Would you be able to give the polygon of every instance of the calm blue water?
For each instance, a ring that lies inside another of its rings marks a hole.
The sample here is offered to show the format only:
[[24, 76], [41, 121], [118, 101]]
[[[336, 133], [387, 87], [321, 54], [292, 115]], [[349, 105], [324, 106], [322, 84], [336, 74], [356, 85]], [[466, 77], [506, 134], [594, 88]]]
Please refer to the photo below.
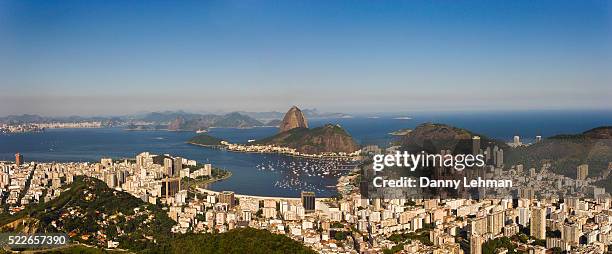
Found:
[[[230, 179], [213, 184], [210, 188], [214, 190], [232, 190], [242, 194], [273, 196], [299, 196], [300, 190], [315, 190], [319, 196], [330, 196], [335, 194], [335, 190], [326, 186], [336, 185], [337, 175], [318, 176], [312, 166], [315, 163], [276, 155], [248, 154], [230, 152], [205, 148], [186, 144], [186, 140], [196, 134], [190, 132], [144, 131], [139, 132], [127, 131], [116, 128], [105, 129], [65, 129], [49, 130], [43, 133], [35, 133], [0, 135], [0, 160], [13, 160], [16, 152], [22, 153], [25, 160], [44, 161], [97, 161], [102, 157], [133, 157], [144, 150], [159, 154], [167, 153], [204, 162], [209, 162], [216, 166], [232, 171], [233, 175]], [[475, 132], [499, 139], [510, 140], [515, 134], [525, 138], [532, 138], [536, 135], [549, 136], [557, 134], [581, 132], [597, 126], [612, 125], [612, 111], [591, 111], [585, 112], [460, 113], [418, 114], [409, 115], [412, 120], [399, 120], [387, 115], [376, 119], [364, 117], [344, 119], [310, 119], [309, 124], [314, 127], [329, 123], [337, 123], [344, 127], [359, 143], [385, 145], [394, 138], [386, 133], [402, 128], [412, 128], [423, 122], [439, 122], [469, 129]], [[277, 128], [262, 128], [242, 129], [216, 128], [211, 130], [210, 134], [233, 142], [245, 142], [249, 139], [259, 139], [276, 133]]]

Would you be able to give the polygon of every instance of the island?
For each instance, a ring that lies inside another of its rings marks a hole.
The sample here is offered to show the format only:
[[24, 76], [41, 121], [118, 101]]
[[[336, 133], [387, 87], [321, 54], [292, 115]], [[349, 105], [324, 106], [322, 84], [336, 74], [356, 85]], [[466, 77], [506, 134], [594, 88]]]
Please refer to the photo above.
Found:
[[212, 136], [208, 134], [200, 134], [194, 137], [193, 137], [187, 141], [187, 143], [200, 146], [211, 147], [216, 147], [221, 146], [221, 144], [222, 140], [218, 138]]
[[388, 133], [389, 135], [398, 136], [403, 136], [408, 134], [413, 130], [406, 128], [398, 130]]

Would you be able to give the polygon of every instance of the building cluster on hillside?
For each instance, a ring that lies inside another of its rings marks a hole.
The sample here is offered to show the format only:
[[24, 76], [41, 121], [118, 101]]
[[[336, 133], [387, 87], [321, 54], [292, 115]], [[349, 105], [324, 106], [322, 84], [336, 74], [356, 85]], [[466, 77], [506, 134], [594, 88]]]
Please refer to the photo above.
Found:
[[513, 138], [512, 142], [506, 143], [511, 147], [516, 147], [533, 145], [534, 144], [540, 143], [544, 140], [543, 139], [541, 135], [534, 136], [536, 137], [533, 139], [533, 143], [523, 143], [525, 142], [521, 141], [521, 137], [517, 135], [516, 134]]
[[275, 153], [293, 156], [297, 157], [314, 158], [322, 158], [351, 157], [356, 157], [360, 155], [361, 149], [351, 153], [339, 152], [330, 152], [317, 154], [313, 154], [301, 153], [297, 149], [283, 146], [270, 145], [248, 144], [238, 144], [230, 143], [226, 141], [221, 141], [221, 145], [223, 145], [226, 149], [230, 151], [252, 153]]
[[0, 133], [18, 133], [35, 132], [39, 132], [44, 130], [44, 129], [37, 126], [38, 125], [30, 124], [0, 124]]
[[0, 133], [16, 133], [35, 132], [39, 132], [48, 129], [71, 128], [99, 128], [103, 127], [103, 123], [99, 121], [85, 121], [81, 122], [59, 122], [37, 123], [31, 123], [9, 124], [0, 124]]
[[193, 178], [212, 175], [212, 164], [197, 165], [196, 161], [168, 155], [156, 155], [145, 152], [137, 155], [135, 160], [127, 160], [117, 161], [110, 158], [102, 158], [99, 163], [81, 162], [57, 163], [23, 163], [23, 155], [16, 154], [16, 163], [0, 162], [0, 188], [3, 202], [9, 205], [11, 214], [21, 210], [28, 204], [48, 201], [58, 196], [61, 192], [63, 185], [73, 183], [75, 176], [86, 176], [96, 178], [105, 182], [109, 187], [127, 192], [147, 202], [156, 203], [161, 199], [170, 200], [177, 198], [180, 191], [180, 178], [184, 177]]

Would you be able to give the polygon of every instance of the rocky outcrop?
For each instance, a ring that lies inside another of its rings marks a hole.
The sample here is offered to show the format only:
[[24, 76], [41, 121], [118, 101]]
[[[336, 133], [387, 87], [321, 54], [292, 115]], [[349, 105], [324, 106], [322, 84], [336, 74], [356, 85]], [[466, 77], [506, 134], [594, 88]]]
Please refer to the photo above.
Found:
[[308, 128], [307, 120], [302, 112], [298, 107], [294, 106], [289, 109], [289, 110], [285, 115], [279, 126], [279, 131], [280, 133], [288, 131], [297, 128]]

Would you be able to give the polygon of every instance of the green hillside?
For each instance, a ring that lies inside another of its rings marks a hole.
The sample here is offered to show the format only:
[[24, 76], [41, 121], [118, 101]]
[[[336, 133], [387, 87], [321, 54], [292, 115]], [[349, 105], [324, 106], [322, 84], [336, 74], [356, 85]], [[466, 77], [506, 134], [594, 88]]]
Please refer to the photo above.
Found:
[[[127, 193], [109, 188], [105, 183], [97, 179], [88, 177], [77, 177], [73, 183], [67, 186], [65, 191], [58, 197], [49, 202], [31, 206], [19, 213], [7, 218], [3, 218], [0, 222], [5, 232], [26, 231], [30, 233], [59, 232], [68, 233], [72, 235], [71, 239], [88, 245], [105, 246], [108, 239], [120, 242], [120, 248], [135, 250], [142, 250], [156, 248], [155, 242], [169, 241], [170, 228], [175, 224], [160, 207], [147, 203]], [[24, 223], [15, 223], [19, 227], [12, 227], [6, 224], [15, 221]]]
[[413, 130], [403, 135], [398, 136], [399, 142], [403, 150], [414, 153], [419, 152], [423, 150], [432, 153], [438, 153], [442, 150], [450, 150], [456, 153], [472, 153], [472, 139], [475, 135], [480, 137], [480, 148], [484, 150], [488, 147], [497, 146], [503, 149], [509, 149], [505, 143], [465, 129], [444, 124], [434, 123], [425, 123], [418, 126]]
[[609, 163], [612, 162], [612, 138], [611, 140], [612, 127], [598, 127], [579, 134], [566, 134], [553, 136], [545, 139], [540, 143], [514, 149], [505, 157], [508, 164], [514, 164], [521, 163], [527, 168], [540, 168], [543, 163], [551, 163], [553, 172], [559, 173], [572, 178], [576, 178], [576, 167], [581, 164], [585, 163], [589, 165], [589, 176], [593, 177], [604, 176], [608, 177], [609, 171]]
[[239, 253], [251, 253], [255, 254], [260, 253], [315, 253], [313, 250], [283, 235], [273, 234], [268, 231], [249, 228], [243, 228], [241, 229], [235, 229], [223, 234], [188, 234], [179, 236], [172, 241], [169, 252], [178, 254], [187, 253], [208, 253], [212, 254]]
[[[72, 243], [81, 243], [104, 249], [108, 240], [119, 241], [119, 248], [138, 253], [276, 253], [314, 253], [312, 250], [285, 236], [273, 234], [267, 231], [249, 228], [237, 229], [221, 234], [174, 234], [169, 230], [175, 224], [161, 207], [144, 202], [128, 193], [111, 189], [102, 181], [88, 177], [77, 177], [73, 183], [64, 187], [65, 191], [58, 197], [49, 202], [33, 205], [14, 215], [0, 218], [1, 232], [22, 232], [32, 233], [57, 232], [70, 233]], [[50, 253], [102, 253], [102, 251], [79, 245], [52, 249]]]
[[317, 154], [329, 152], [341, 152], [350, 153], [359, 149], [359, 147], [350, 135], [341, 127], [337, 125], [327, 124], [320, 127], [310, 129], [306, 128], [295, 128], [255, 142], [258, 144], [268, 144], [294, 148], [300, 152], [310, 154]]

